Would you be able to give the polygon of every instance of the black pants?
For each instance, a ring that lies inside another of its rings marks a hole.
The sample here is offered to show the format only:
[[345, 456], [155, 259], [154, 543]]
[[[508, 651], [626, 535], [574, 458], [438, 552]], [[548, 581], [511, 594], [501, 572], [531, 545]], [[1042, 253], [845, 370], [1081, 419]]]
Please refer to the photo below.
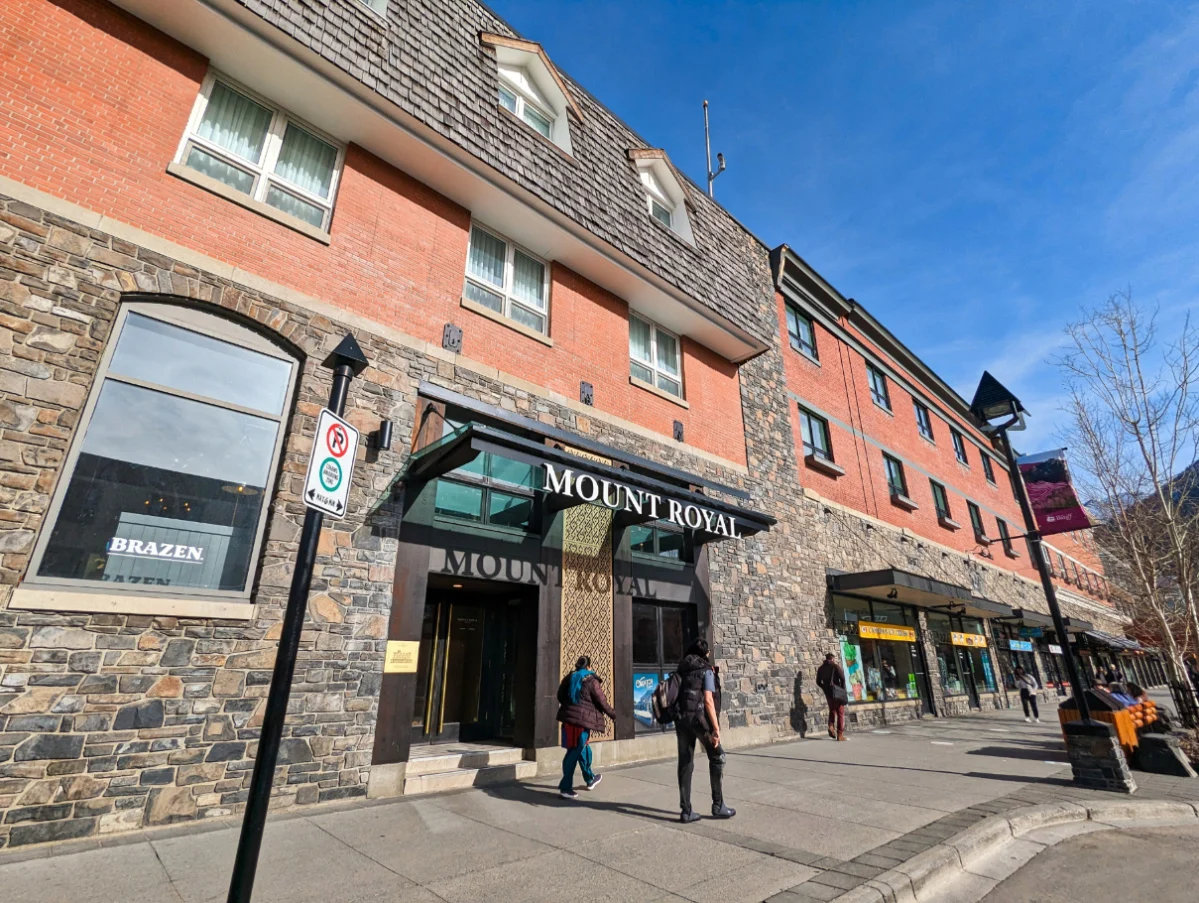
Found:
[[1037, 697], [1033, 692], [1026, 688], [1021, 688], [1020, 693], [1021, 700], [1025, 717], [1029, 717], [1031, 705], [1032, 717], [1039, 719], [1039, 715]]
[[678, 779], [680, 794], [680, 807], [682, 812], [687, 813], [691, 812], [691, 794], [695, 747], [697, 739], [703, 746], [708, 757], [713, 810], [723, 807], [722, 781], [726, 755], [721, 747], [712, 743], [708, 734], [682, 722], [676, 722], [676, 734], [678, 750]]

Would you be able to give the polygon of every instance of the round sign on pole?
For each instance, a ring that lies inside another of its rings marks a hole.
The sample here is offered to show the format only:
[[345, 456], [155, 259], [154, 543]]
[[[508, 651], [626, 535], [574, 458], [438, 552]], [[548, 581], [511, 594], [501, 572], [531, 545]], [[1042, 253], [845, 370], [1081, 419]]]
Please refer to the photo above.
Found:
[[330, 457], [323, 462], [320, 467], [320, 481], [325, 490], [329, 492], [335, 492], [340, 485], [342, 478], [342, 469], [339, 463], [335, 459]]
[[344, 456], [349, 447], [349, 437], [344, 427], [338, 423], [333, 423], [329, 428], [326, 434], [326, 443], [330, 453], [338, 458]]

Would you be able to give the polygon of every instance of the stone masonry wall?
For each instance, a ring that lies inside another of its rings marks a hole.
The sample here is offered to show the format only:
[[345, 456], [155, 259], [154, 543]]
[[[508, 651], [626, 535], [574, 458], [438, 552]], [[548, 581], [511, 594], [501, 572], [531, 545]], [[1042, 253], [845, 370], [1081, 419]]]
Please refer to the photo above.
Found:
[[[326, 317], [233, 284], [148, 250], [14, 200], [0, 198], [0, 561], [0, 846], [58, 840], [235, 813], [245, 799], [303, 512], [298, 495], [316, 418], [329, 393], [329, 373], [318, 364], [346, 330]], [[138, 293], [153, 293], [229, 312], [293, 348], [304, 366], [257, 573], [252, 620], [21, 611], [7, 605], [23, 577], [119, 304]], [[354, 332], [372, 365], [352, 386], [346, 417], [367, 433], [384, 417], [394, 422], [395, 452], [360, 451], [348, 517], [323, 529], [276, 783], [276, 807], [365, 795], [394, 570], [397, 524], [385, 492], [401, 470], [422, 379], [440, 384], [478, 399], [720, 481], [743, 486], [743, 474], [689, 454], [684, 444], [649, 446], [643, 437], [459, 366], [451, 359], [359, 330]]]

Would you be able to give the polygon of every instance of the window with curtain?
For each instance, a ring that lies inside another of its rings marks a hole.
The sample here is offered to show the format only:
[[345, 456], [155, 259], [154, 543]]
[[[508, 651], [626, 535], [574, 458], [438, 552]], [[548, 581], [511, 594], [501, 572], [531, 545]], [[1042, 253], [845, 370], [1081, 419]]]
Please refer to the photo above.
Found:
[[545, 263], [494, 232], [475, 224], [471, 228], [464, 297], [493, 311], [535, 332], [548, 334], [548, 268]]
[[630, 314], [630, 372], [631, 376], [670, 394], [681, 398], [683, 394], [680, 341], [677, 337], [658, 326], [638, 316]]
[[296, 368], [294, 360], [261, 336], [219, 317], [167, 304], [142, 303], [121, 308], [115, 323], [111, 345], [102, 362], [51, 510], [51, 528], [43, 533], [31, 569], [34, 581], [133, 593], [160, 592], [247, 598], [275, 474]]
[[182, 145], [178, 162], [187, 168], [318, 229], [328, 230], [344, 148], [222, 76], [208, 75], [192, 114], [191, 125]]

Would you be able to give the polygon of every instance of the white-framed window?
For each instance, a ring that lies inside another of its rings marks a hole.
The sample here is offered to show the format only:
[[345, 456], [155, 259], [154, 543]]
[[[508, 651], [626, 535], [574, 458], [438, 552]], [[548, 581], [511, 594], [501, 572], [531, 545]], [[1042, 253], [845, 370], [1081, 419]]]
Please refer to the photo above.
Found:
[[951, 435], [955, 456], [958, 462], [969, 467], [969, 460], [967, 454], [965, 442], [963, 435], [955, 429], [951, 428]]
[[138, 303], [122, 306], [100, 366], [30, 568], [30, 587], [51, 585], [85, 591], [117, 591], [126, 595], [180, 595], [230, 601], [249, 599], [298, 368], [296, 361], [267, 339], [220, 316], [166, 303]]
[[662, 151], [651, 149], [631, 149], [629, 153], [636, 166], [638, 177], [645, 195], [645, 209], [650, 216], [691, 244], [695, 242], [687, 210], [686, 193], [678, 175]]
[[525, 68], [517, 66], [500, 64], [498, 67], [499, 77], [498, 95], [500, 104], [546, 138], [551, 138], [556, 115], [552, 105], [538, 89]]
[[365, 5], [380, 15], [385, 15], [386, 13], [388, 0], [359, 0]]
[[210, 71], [204, 81], [176, 158], [178, 163], [225, 186], [321, 230], [328, 230], [344, 157], [344, 146], [223, 76]]
[[644, 318], [630, 314], [630, 372], [631, 376], [679, 398], [683, 398], [683, 387], [681, 367], [681, 349], [678, 337]]
[[498, 234], [477, 224], [472, 224], [468, 253], [464, 297], [538, 333], [548, 334], [549, 269], [546, 263]]
[[649, 214], [668, 227], [673, 227], [674, 211], [674, 204], [659, 180], [651, 169], [643, 169], [640, 174], [642, 182], [646, 189]]

